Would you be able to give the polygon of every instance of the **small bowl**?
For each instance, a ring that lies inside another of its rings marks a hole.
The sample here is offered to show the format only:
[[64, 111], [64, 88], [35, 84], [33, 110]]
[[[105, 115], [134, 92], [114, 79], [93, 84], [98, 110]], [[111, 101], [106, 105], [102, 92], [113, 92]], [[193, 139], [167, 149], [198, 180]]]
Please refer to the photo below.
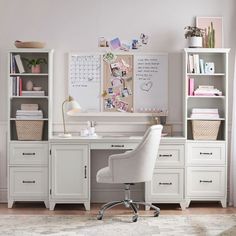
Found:
[[42, 87], [33, 87], [33, 91], [41, 91], [42, 89]]

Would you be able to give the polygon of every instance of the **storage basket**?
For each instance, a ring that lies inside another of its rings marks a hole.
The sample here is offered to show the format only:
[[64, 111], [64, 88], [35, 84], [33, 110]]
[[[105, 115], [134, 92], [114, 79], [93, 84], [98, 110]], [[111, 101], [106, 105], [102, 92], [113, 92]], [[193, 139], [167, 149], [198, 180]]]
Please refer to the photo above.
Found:
[[43, 127], [44, 121], [40, 121], [36, 120], [37, 121], [31, 120], [17, 120], [16, 123], [16, 128], [18, 140], [28, 140], [35, 141], [42, 140], [43, 132]]
[[221, 121], [215, 120], [194, 120], [193, 119], [192, 124], [193, 140], [216, 140], [218, 135], [220, 125]]

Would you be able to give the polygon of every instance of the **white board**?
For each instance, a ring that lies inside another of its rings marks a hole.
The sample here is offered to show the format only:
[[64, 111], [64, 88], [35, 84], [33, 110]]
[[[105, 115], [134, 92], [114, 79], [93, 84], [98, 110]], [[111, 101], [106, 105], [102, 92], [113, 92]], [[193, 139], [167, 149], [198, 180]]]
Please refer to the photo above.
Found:
[[69, 54], [69, 78], [68, 80], [69, 84], [68, 89], [69, 87], [69, 94], [82, 106], [82, 111], [87, 112], [99, 112], [101, 107], [101, 55], [91, 54]]
[[134, 102], [135, 112], [146, 112], [167, 111], [168, 109], [168, 54], [145, 54], [143, 55], [135, 55], [134, 58]]

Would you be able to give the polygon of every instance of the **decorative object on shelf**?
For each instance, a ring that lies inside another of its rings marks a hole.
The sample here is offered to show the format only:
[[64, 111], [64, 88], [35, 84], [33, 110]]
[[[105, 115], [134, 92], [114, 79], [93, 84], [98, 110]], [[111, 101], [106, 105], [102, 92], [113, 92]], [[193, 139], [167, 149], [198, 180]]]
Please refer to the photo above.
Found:
[[201, 28], [204, 29], [205, 32], [204, 37], [204, 47], [209, 48], [222, 48], [223, 46], [223, 18], [221, 17], [196, 17], [196, 26]]
[[46, 44], [43, 42], [31, 41], [25, 42], [17, 40], [14, 42], [14, 45], [18, 48], [44, 48]]
[[27, 63], [28, 68], [31, 69], [32, 74], [33, 73], [40, 73], [41, 71], [41, 66], [39, 65], [43, 64], [47, 64], [47, 62], [45, 58], [41, 58], [33, 59], [23, 58], [23, 61], [24, 59]]
[[62, 106], [62, 111], [63, 125], [64, 133], [59, 135], [61, 137], [66, 138], [71, 137], [71, 134], [66, 131], [65, 122], [65, 104], [67, 105], [66, 110], [68, 115], [73, 115], [75, 113], [80, 111], [81, 109], [81, 107], [78, 102], [73, 99], [73, 97], [69, 96], [68, 98], [63, 101]]
[[33, 90], [34, 91], [41, 91], [42, 89], [42, 87], [35, 87], [34, 85]]
[[221, 121], [219, 120], [194, 120], [193, 119], [192, 124], [193, 140], [216, 140], [218, 135], [220, 125]]
[[215, 69], [214, 62], [206, 62], [205, 65], [205, 73], [208, 74], [214, 74], [215, 73]]
[[33, 87], [34, 86], [32, 81], [30, 80], [29, 79], [26, 83], [26, 90], [28, 91], [32, 91]]
[[202, 47], [202, 43], [204, 34], [204, 30], [195, 26], [187, 26], [183, 29], [185, 29], [185, 38], [188, 39], [188, 44], [190, 48], [197, 48]]

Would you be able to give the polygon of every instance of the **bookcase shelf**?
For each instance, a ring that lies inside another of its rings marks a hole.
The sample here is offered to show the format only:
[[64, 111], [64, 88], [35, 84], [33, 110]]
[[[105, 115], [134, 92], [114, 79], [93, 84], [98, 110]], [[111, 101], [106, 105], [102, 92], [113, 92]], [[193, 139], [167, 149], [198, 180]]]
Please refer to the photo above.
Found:
[[[8, 51], [8, 71], [7, 75], [8, 85], [8, 169], [8, 206], [10, 209], [15, 201], [43, 201], [48, 207], [48, 180], [49, 136], [52, 132], [52, 121], [51, 116], [53, 64], [53, 50], [43, 49], [25, 49], [16, 49]], [[28, 62], [22, 58], [30, 59], [28, 60], [41, 58], [45, 59], [47, 63], [41, 65], [41, 73], [32, 73], [25, 62]], [[22, 179], [35, 180], [36, 187], [32, 185], [22, 184]], [[19, 71], [25, 71], [25, 73], [19, 73]], [[33, 87], [39, 87], [34, 90]], [[39, 90], [44, 92], [34, 91]]]
[[[227, 197], [227, 173], [228, 167], [227, 163], [228, 157], [227, 153], [228, 149], [228, 59], [230, 49], [220, 48], [185, 48], [183, 51], [183, 97], [184, 103], [183, 107], [184, 127], [184, 135], [186, 139], [185, 178], [185, 198], [188, 207], [191, 201], [220, 201], [223, 207], [226, 207]], [[213, 180], [207, 185], [203, 184], [202, 179]], [[201, 72], [199, 73], [188, 73], [193, 72]], [[207, 71], [211, 73], [204, 74]]]

